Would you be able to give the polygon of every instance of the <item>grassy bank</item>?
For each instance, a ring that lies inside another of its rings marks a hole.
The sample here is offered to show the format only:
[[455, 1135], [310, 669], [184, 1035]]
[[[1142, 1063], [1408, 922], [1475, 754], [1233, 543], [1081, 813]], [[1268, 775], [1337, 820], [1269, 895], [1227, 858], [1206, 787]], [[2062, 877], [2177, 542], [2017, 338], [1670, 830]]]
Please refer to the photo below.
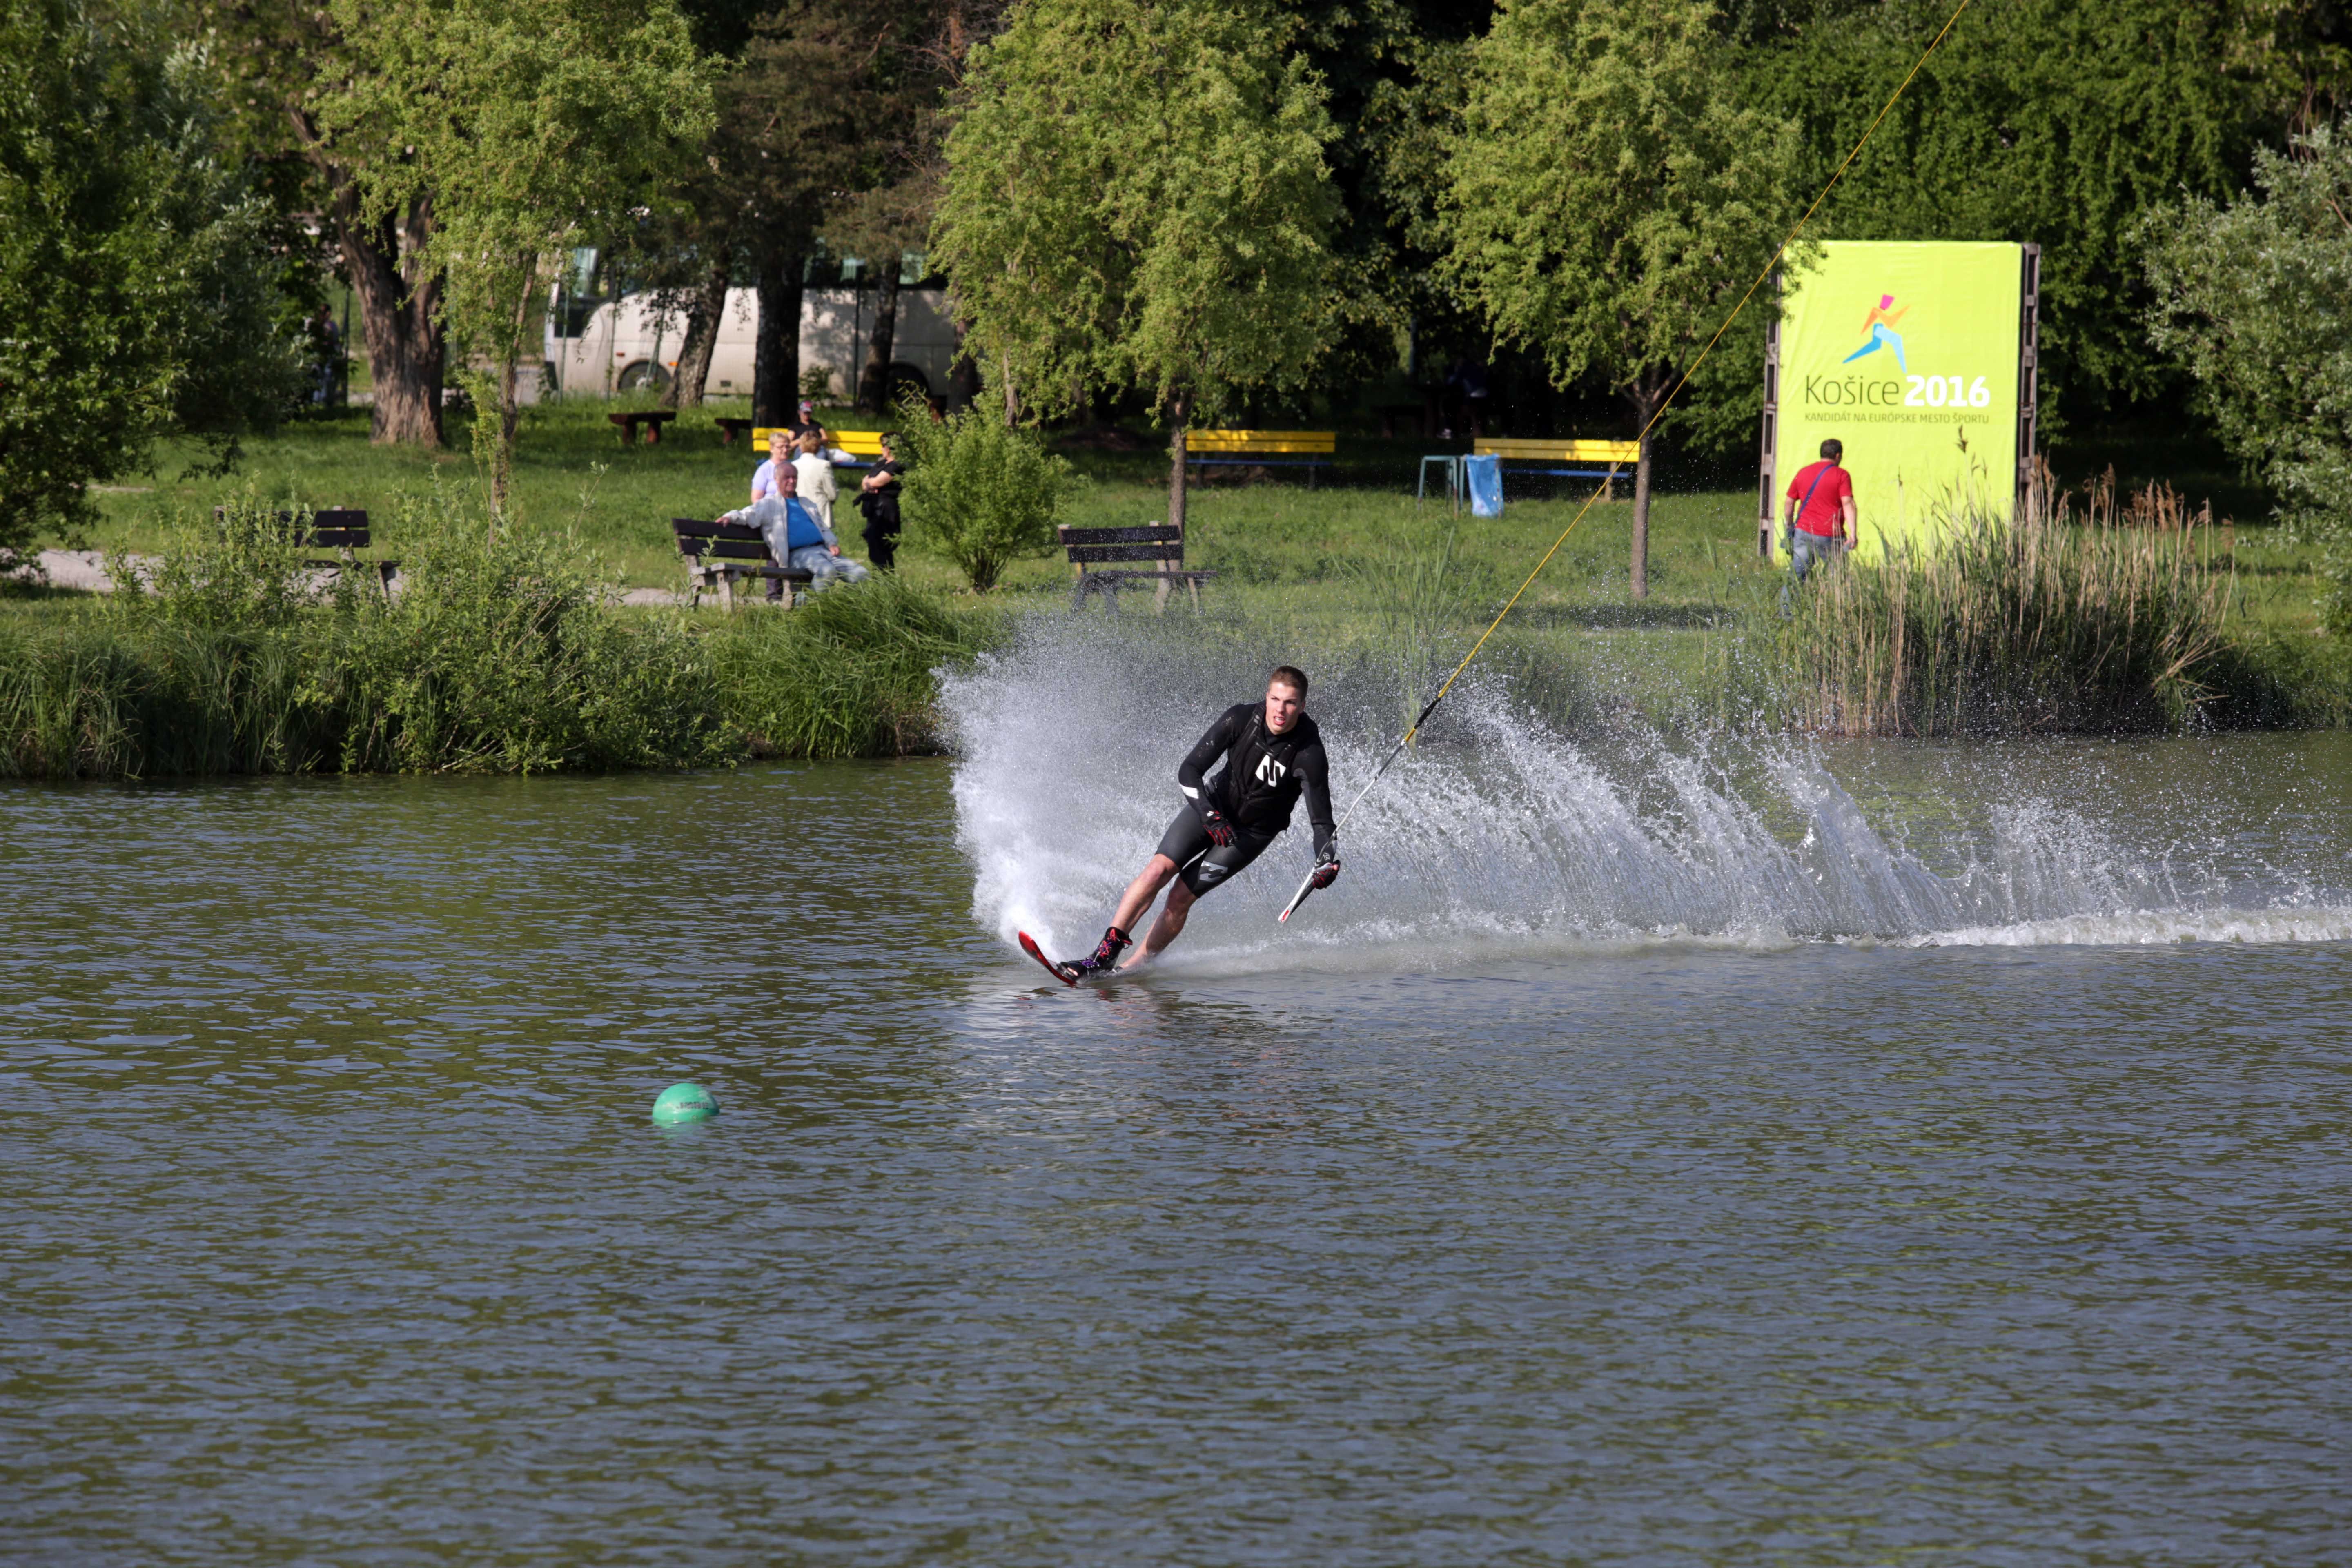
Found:
[[[1000, 637], [1011, 616], [1066, 604], [1068, 570], [1055, 558], [1018, 561], [996, 595], [976, 599], [946, 562], [910, 539], [897, 582], [825, 595], [791, 615], [613, 608], [606, 588], [680, 584], [666, 520], [738, 505], [756, 454], [721, 447], [709, 411], [685, 414], [660, 447], [622, 447], [601, 404], [532, 410], [524, 426], [511, 522], [498, 553], [478, 547], [470, 458], [369, 447], [363, 413], [310, 421], [253, 448], [241, 474], [226, 480], [157, 475], [105, 497], [100, 547], [182, 557], [187, 584], [217, 575], [214, 506], [364, 505], [415, 590], [397, 601], [278, 602], [250, 583], [279, 566], [257, 559], [232, 567], [255, 601], [215, 616], [194, 590], [112, 603], [21, 595], [0, 598], [0, 770], [19, 775], [137, 774], [323, 767], [523, 768], [694, 764], [745, 755], [876, 755], [936, 745], [929, 672]], [[1652, 514], [1651, 597], [1628, 599], [1629, 503], [1596, 504], [1519, 605], [1486, 657], [1541, 709], [1570, 725], [1622, 720], [1934, 733], [1988, 729], [2342, 723], [2351, 710], [2342, 639], [2318, 637], [2312, 553], [2263, 527], [2215, 521], [2164, 585], [2115, 550], [1999, 552], [1902, 578], [1850, 571], [1780, 619], [1780, 572], [1756, 558], [1751, 490], [1662, 494]], [[1349, 437], [1338, 485], [1217, 474], [1194, 490], [1188, 559], [1218, 571], [1198, 631], [1390, 668], [1408, 695], [1448, 664], [1583, 503], [1515, 484], [1505, 517], [1475, 521], [1410, 493], [1418, 443]], [[1074, 448], [1084, 479], [1068, 521], [1091, 525], [1143, 522], [1165, 515], [1159, 454]], [[2039, 595], [2047, 637], [2003, 671], [2017, 611]], [[2122, 616], [2127, 657], [2100, 616], [2080, 613], [2101, 592]], [[2171, 630], [2139, 643], [2158, 611]]]
[[494, 542], [464, 508], [403, 503], [404, 592], [389, 599], [358, 578], [323, 583], [256, 510], [166, 542], [142, 587], [97, 602], [19, 600], [0, 621], [0, 776], [60, 778], [328, 771], [500, 772], [715, 765], [761, 752], [836, 757], [930, 748], [930, 670], [971, 652], [992, 634], [989, 612], [955, 613], [924, 592], [889, 581], [820, 597], [805, 611], [699, 623], [678, 612], [617, 609], [589, 555], [563, 538], [507, 536]]

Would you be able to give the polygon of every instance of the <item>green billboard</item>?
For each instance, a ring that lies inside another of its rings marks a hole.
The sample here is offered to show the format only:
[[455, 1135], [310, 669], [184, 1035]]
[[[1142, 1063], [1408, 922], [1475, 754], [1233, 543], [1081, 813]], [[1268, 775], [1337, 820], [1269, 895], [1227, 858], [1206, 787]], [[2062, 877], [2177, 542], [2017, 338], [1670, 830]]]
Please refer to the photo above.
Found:
[[1772, 547], [1778, 550], [1781, 500], [1792, 476], [1816, 459], [1824, 438], [1840, 439], [1857, 510], [1856, 554], [1878, 555], [1888, 542], [1928, 538], [1957, 496], [1978, 498], [2004, 512], [2015, 502], [2022, 441], [2032, 441], [2032, 283], [2028, 247], [2011, 243], [1825, 241], [1814, 266], [1785, 277], [1774, 366], [1768, 373], [1764, 497], [1769, 498]]

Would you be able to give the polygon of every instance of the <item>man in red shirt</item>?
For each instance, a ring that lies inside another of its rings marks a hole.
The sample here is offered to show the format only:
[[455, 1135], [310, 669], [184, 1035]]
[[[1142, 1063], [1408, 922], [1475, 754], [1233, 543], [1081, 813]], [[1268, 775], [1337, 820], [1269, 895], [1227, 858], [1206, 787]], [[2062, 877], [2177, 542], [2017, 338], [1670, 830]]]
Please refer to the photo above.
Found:
[[[1785, 498], [1785, 544], [1790, 558], [1791, 583], [1802, 583], [1817, 561], [1825, 564], [1835, 558], [1835, 551], [1853, 539], [1856, 510], [1850, 477], [1841, 465], [1843, 443], [1832, 437], [1823, 441], [1820, 448], [1822, 460], [1802, 468], [1793, 476]], [[1784, 584], [1781, 605], [1785, 614], [1789, 605], [1789, 588]]]

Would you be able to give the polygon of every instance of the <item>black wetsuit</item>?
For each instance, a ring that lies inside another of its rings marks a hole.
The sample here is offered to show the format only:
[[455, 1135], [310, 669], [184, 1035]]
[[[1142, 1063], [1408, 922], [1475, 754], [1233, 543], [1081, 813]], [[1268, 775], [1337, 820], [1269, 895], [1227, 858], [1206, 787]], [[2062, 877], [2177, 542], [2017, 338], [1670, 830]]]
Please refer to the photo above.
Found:
[[[1183, 883], [1197, 898], [1245, 868], [1289, 826], [1294, 805], [1305, 795], [1318, 861], [1331, 849], [1334, 833], [1326, 755], [1315, 721], [1301, 713], [1289, 730], [1278, 735], [1266, 731], [1263, 702], [1237, 704], [1221, 715], [1179, 765], [1178, 779], [1189, 804], [1171, 825], [1156, 851], [1177, 864]], [[1202, 817], [1210, 808], [1221, 812], [1235, 831], [1235, 842], [1227, 847], [1213, 847]], [[1222, 753], [1225, 764], [1213, 781], [1203, 776]]]

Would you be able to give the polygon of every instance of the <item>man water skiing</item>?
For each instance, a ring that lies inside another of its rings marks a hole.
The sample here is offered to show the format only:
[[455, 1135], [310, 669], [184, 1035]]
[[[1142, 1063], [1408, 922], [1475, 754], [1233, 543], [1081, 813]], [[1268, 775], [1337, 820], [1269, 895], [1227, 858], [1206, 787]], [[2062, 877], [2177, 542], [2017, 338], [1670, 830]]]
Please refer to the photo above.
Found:
[[[1325, 752], [1315, 721], [1303, 711], [1308, 682], [1304, 673], [1286, 664], [1273, 670], [1263, 703], [1236, 705], [1221, 715], [1179, 765], [1178, 780], [1186, 802], [1143, 870], [1131, 881], [1102, 941], [1090, 958], [1063, 963], [1047, 959], [1024, 931], [1021, 945], [1068, 984], [1083, 977], [1136, 966], [1160, 953], [1181, 932], [1195, 900], [1252, 863], [1290, 824], [1292, 810], [1303, 791], [1314, 833], [1316, 866], [1311, 880], [1316, 889], [1328, 888], [1339, 873]], [[1120, 955], [1131, 944], [1130, 931], [1172, 879], [1167, 902], [1138, 952], [1121, 965]], [[1222, 753], [1225, 765], [1213, 781], [1203, 776]]]

